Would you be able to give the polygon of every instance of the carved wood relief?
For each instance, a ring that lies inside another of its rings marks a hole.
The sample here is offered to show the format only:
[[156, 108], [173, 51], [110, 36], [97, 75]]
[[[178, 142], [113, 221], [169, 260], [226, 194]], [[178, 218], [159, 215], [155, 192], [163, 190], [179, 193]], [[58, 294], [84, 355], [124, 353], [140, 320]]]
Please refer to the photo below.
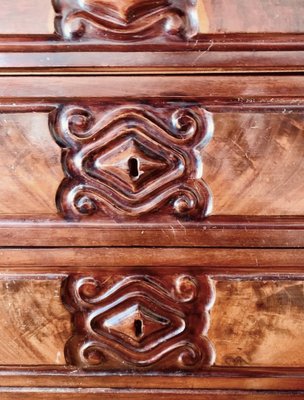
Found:
[[198, 16], [196, 8], [197, 0], [160, 0], [156, 1], [144, 0], [85, 0], [80, 2], [77, 0], [53, 0], [53, 4], [57, 15], [55, 22], [56, 31], [63, 39], [70, 40], [86, 40], [95, 39], [106, 42], [135, 42], [148, 40], [150, 42], [159, 39], [170, 40], [175, 39], [186, 40], [192, 38], [197, 34], [199, 29]]
[[62, 215], [70, 220], [92, 215], [122, 218], [138, 217], [153, 213], [155, 219], [159, 214], [183, 218], [201, 219], [210, 212], [212, 203], [210, 191], [202, 178], [202, 161], [201, 150], [209, 141], [213, 133], [213, 123], [211, 115], [201, 107], [175, 103], [162, 106], [144, 104], [135, 104], [86, 108], [72, 105], [62, 107], [50, 114], [50, 129], [56, 141], [62, 148], [62, 165], [66, 177], [57, 191], [57, 206]]
[[66, 344], [65, 353], [68, 364], [86, 369], [125, 370], [135, 369], [160, 370], [196, 370], [214, 364], [215, 353], [212, 345], [206, 336], [209, 326], [209, 311], [214, 301], [213, 283], [205, 276], [196, 277], [185, 275], [175, 275], [158, 277], [146, 275], [112, 276], [113, 275], [87, 276], [74, 274], [70, 276], [63, 282], [61, 298], [73, 317], [74, 334]]

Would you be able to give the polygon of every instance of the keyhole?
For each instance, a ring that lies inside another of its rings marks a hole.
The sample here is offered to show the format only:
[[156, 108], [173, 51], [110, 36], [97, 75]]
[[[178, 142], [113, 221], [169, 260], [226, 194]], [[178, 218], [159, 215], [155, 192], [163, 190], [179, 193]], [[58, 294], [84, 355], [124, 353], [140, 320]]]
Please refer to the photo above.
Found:
[[143, 332], [143, 324], [141, 320], [135, 320], [134, 323], [135, 332], [135, 336], [138, 337], [142, 336]]
[[137, 159], [133, 157], [131, 157], [128, 161], [129, 172], [130, 172], [131, 177], [135, 179], [139, 177], [139, 163]]

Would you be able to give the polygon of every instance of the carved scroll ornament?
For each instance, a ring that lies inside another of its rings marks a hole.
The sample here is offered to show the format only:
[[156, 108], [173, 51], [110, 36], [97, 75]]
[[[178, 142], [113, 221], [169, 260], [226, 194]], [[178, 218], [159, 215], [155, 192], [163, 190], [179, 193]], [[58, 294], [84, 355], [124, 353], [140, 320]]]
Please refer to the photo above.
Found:
[[53, 4], [57, 15], [55, 25], [56, 31], [64, 40], [98, 40], [98, 42], [119, 42], [120, 44], [143, 41], [154, 42], [158, 39], [161, 41], [174, 39], [186, 40], [195, 36], [198, 32], [198, 17], [196, 7], [196, 0], [157, 0], [157, 1], [145, 0], [53, 0]]
[[156, 106], [129, 104], [130, 105], [95, 107], [64, 106], [52, 113], [50, 119], [50, 128], [57, 143], [63, 148], [62, 157], [63, 170], [66, 176], [57, 192], [57, 205], [61, 214], [68, 219], [76, 219], [89, 216], [119, 218], [129, 218], [145, 216], [154, 213], [181, 218], [201, 219], [210, 212], [212, 204], [211, 193], [202, 178], [202, 163], [201, 150], [209, 141], [213, 132], [213, 125], [211, 115], [201, 107], [172, 104], [160, 107]]
[[150, 370], [197, 370], [211, 365], [214, 361], [215, 353], [211, 343], [206, 336], [209, 325], [209, 310], [214, 300], [213, 286], [209, 278], [204, 276], [196, 277], [185, 275], [155, 277], [144, 275], [116, 276], [97, 276], [93, 277], [77, 275], [72, 275], [64, 281], [62, 288], [62, 297], [64, 303], [73, 316], [74, 333], [66, 345], [65, 351], [67, 363], [84, 369], [109, 370], [135, 370], [139, 369]]

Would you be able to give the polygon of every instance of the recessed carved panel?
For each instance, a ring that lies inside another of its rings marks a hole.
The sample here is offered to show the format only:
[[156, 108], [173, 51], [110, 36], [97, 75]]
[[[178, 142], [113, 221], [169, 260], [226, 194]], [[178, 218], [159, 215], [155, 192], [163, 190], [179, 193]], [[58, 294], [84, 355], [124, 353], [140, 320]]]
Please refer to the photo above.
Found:
[[50, 117], [50, 128], [57, 143], [63, 148], [62, 163], [66, 177], [57, 191], [57, 206], [62, 215], [69, 219], [93, 216], [107, 216], [121, 218], [138, 217], [153, 213], [156, 219], [159, 214], [183, 218], [201, 219], [210, 212], [212, 203], [210, 191], [202, 178], [202, 163], [201, 150], [209, 141], [213, 133], [212, 115], [199, 106], [187, 106], [179, 104], [160, 106], [130, 104], [125, 106], [120, 105], [85, 108], [77, 106], [65, 106], [52, 113]]
[[80, 2], [77, 0], [53, 0], [54, 7], [57, 14], [55, 26], [58, 34], [66, 40], [86, 40], [95, 39], [106, 42], [131, 42], [148, 41], [148, 42], [177, 39], [186, 40], [191, 38], [197, 34], [199, 30], [198, 17], [196, 6], [196, 0], [160, 0], [156, 1], [146, 0], [84, 0]]
[[196, 277], [185, 275], [175, 275], [158, 277], [145, 275], [115, 276], [90, 276], [72, 275], [64, 281], [62, 288], [63, 302], [72, 314], [74, 333], [66, 345], [65, 353], [68, 364], [86, 369], [125, 370], [143, 369], [152, 370], [198, 370], [214, 363], [215, 353], [211, 343], [206, 336], [209, 326], [209, 312], [214, 300], [214, 293], [212, 283], [207, 276]]

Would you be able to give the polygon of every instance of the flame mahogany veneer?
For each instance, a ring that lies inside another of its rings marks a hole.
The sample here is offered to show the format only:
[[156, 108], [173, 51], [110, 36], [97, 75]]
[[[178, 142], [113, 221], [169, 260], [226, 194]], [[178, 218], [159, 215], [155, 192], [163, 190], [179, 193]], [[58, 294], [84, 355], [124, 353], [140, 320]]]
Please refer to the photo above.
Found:
[[304, 352], [303, 348], [304, 310], [304, 167], [304, 85], [303, 70], [303, 0], [41, 0], [2, 0], [0, 10], [0, 313], [0, 400], [37, 399], [185, 399], [304, 399]]

